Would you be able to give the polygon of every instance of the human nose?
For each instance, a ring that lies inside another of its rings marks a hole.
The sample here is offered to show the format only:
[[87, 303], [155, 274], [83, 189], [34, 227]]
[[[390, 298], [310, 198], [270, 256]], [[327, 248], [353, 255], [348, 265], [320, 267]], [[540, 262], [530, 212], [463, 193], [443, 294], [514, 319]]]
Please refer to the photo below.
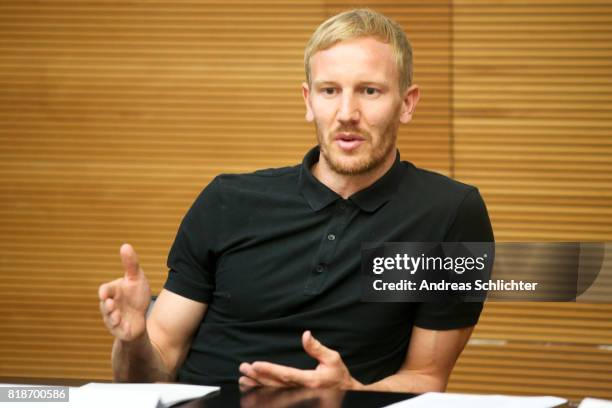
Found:
[[343, 94], [337, 117], [340, 122], [355, 122], [359, 120], [360, 116], [359, 108], [357, 98], [350, 92], [348, 92]]

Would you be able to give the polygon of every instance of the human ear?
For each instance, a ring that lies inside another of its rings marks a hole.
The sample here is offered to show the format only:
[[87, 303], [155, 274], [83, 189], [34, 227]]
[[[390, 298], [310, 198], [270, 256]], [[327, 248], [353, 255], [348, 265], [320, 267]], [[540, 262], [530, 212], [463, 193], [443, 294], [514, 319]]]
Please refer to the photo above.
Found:
[[310, 104], [309, 97], [310, 92], [309, 87], [309, 85], [305, 82], [303, 83], [302, 84], [302, 93], [303, 97], [306, 107], [306, 113], [305, 117], [306, 121], [311, 122], [314, 120], [314, 115]]
[[417, 104], [420, 98], [420, 90], [418, 85], [413, 84], [404, 92], [402, 100], [402, 107], [400, 117], [400, 122], [404, 124], [409, 123], [411, 120]]

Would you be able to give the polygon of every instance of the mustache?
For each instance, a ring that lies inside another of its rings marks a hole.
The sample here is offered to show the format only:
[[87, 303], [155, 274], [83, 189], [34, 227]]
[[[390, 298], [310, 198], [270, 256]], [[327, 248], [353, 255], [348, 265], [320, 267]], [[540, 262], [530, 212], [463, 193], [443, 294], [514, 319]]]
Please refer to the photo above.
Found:
[[369, 133], [365, 130], [354, 127], [349, 127], [343, 126], [345, 127], [340, 127], [332, 131], [331, 134], [334, 135], [338, 133], [350, 133], [357, 134], [364, 137], [368, 138], [369, 137]]
[[348, 127], [342, 126], [344, 127], [339, 127], [333, 131], [335, 132], [333, 133], [361, 133], [363, 132], [359, 129], [354, 127]]

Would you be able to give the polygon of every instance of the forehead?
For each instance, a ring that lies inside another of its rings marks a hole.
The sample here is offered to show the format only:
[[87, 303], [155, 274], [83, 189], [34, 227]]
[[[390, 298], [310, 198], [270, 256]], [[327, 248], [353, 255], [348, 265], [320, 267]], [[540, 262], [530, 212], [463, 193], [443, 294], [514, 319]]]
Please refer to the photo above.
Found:
[[397, 83], [398, 76], [393, 49], [391, 45], [378, 40], [372, 37], [364, 37], [339, 42], [328, 49], [316, 52], [311, 59], [311, 76], [313, 81], [327, 81], [342, 82], [348, 80], [385, 82], [390, 84]]

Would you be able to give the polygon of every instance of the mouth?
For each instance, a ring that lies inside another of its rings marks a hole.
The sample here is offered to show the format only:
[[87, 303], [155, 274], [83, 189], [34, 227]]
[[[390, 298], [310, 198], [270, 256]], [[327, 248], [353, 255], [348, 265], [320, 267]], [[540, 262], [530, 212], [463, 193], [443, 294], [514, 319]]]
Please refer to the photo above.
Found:
[[358, 134], [346, 132], [341, 132], [336, 134], [334, 141], [339, 148], [346, 152], [350, 152], [356, 149], [365, 142], [364, 138]]

